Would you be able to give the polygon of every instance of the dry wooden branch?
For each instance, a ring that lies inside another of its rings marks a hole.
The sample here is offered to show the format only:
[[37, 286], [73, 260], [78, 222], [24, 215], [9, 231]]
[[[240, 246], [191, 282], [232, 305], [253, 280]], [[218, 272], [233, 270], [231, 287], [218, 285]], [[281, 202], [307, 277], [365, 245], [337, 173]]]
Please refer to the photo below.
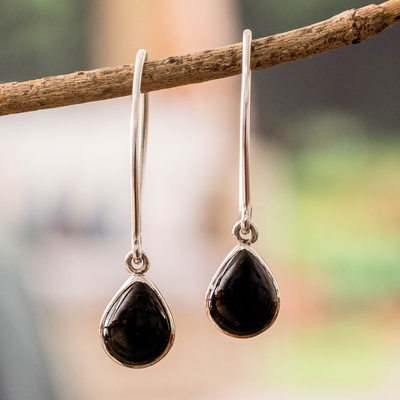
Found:
[[[264, 38], [253, 40], [251, 70], [258, 70], [301, 59], [360, 42], [379, 33], [400, 20], [400, 0], [391, 0], [379, 5], [371, 5], [358, 9], [349, 10], [320, 23]], [[0, 85], [0, 115], [4, 115], [71, 105], [129, 95], [132, 87], [133, 65], [118, 66], [45, 78], [20, 83], [14, 82]], [[225, 47], [145, 62], [142, 81], [142, 91], [148, 92], [237, 75], [241, 73], [241, 43]]]

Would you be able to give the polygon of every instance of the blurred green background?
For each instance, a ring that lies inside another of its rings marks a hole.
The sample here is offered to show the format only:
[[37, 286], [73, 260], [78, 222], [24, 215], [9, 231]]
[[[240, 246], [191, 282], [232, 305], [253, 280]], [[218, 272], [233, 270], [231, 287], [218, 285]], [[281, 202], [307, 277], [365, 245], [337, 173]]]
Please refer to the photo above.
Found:
[[83, 69], [88, 66], [90, 55], [88, 51], [88, 37], [90, 28], [89, 21], [89, 2], [74, 0], [0, 0], [0, 47], [2, 54], [0, 61], [0, 82], [20, 81], [73, 72], [79, 69]]

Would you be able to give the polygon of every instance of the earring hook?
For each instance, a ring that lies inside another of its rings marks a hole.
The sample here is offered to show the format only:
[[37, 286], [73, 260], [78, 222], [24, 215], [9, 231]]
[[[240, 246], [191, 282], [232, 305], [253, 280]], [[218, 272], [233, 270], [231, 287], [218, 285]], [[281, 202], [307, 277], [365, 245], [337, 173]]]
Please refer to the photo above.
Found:
[[250, 108], [251, 86], [251, 71], [250, 67], [251, 59], [251, 51], [252, 31], [247, 29], [243, 33], [242, 66], [241, 101], [240, 130], [240, 157], [239, 162], [240, 166], [239, 189], [239, 211], [241, 220], [240, 223], [242, 233], [246, 235], [250, 232], [250, 224], [252, 213], [252, 208], [250, 198], [250, 183], [249, 164], [250, 142]]
[[130, 155], [131, 167], [131, 180], [132, 224], [132, 256], [134, 264], [139, 264], [143, 261], [141, 226], [141, 211], [142, 189], [143, 173], [146, 149], [147, 141], [148, 117], [148, 93], [141, 94], [141, 83], [143, 71], [143, 65], [147, 58], [147, 52], [142, 49], [137, 53], [133, 80], [132, 95], [132, 101], [131, 124], [130, 131], [131, 135], [131, 151]]

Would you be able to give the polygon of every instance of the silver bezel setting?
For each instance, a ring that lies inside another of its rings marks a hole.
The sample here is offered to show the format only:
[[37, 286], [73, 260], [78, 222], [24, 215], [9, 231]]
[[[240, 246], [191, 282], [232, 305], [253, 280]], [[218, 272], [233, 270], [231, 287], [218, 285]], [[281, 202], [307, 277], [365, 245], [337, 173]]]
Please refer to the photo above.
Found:
[[[135, 369], [145, 368], [153, 365], [165, 357], [173, 345], [175, 338], [175, 323], [171, 312], [166, 302], [161, 293], [152, 281], [144, 275], [138, 274], [132, 274], [124, 283], [117, 292], [106, 308], [102, 316], [100, 324], [99, 331], [102, 346], [108, 356], [119, 365]], [[104, 341], [103, 331], [107, 315], [126, 290], [135, 282], [142, 282], [149, 286], [154, 292], [165, 308], [171, 327], [171, 332], [169, 341], [167, 346], [162, 354], [150, 363], [141, 365], [133, 365], [124, 363], [115, 358], [112, 354], [109, 353]]]
[[[280, 293], [278, 285], [276, 280], [271, 271], [266, 263], [258, 253], [248, 244], [242, 243], [234, 247], [224, 260], [214, 275], [209, 286], [206, 294], [205, 303], [206, 312], [209, 319], [216, 328], [223, 333], [229, 336], [237, 338], [250, 338], [256, 336], [260, 334], [269, 328], [273, 325], [278, 315], [280, 308]], [[276, 291], [277, 297], [277, 306], [276, 311], [273, 318], [269, 324], [260, 331], [254, 334], [242, 336], [236, 335], [226, 331], [223, 329], [215, 322], [210, 313], [209, 305], [209, 301], [217, 279], [223, 271], [227, 265], [230, 260], [241, 250], [245, 250], [250, 252], [261, 264], [265, 269], [268, 275], [271, 280]]]

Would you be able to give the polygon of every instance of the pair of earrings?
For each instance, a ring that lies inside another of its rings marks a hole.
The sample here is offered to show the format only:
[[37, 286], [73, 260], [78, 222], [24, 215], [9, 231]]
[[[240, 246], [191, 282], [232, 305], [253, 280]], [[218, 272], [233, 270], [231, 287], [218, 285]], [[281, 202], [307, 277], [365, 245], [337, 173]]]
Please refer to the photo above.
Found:
[[[132, 368], [141, 368], [153, 365], [164, 357], [173, 345], [175, 334], [174, 320], [167, 304], [158, 289], [145, 274], [150, 266], [148, 257], [142, 249], [141, 224], [141, 197], [143, 169], [146, 147], [148, 111], [148, 95], [140, 92], [143, 67], [147, 54], [145, 50], [140, 50], [137, 54], [133, 84], [131, 126], [131, 171], [132, 207], [132, 251], [128, 253], [125, 262], [126, 269], [131, 275], [115, 295], [105, 310], [100, 323], [100, 335], [103, 347], [108, 355], [119, 364]], [[251, 30], [245, 30], [243, 36], [240, 147], [240, 219], [235, 225], [232, 232], [238, 244], [227, 256], [213, 278], [206, 294], [206, 312], [212, 323], [223, 333], [239, 338], [249, 338], [257, 335], [268, 329], [274, 322], [280, 309], [280, 295], [276, 281], [268, 267], [260, 256], [251, 246], [258, 238], [257, 226], [251, 220], [252, 210], [250, 200], [249, 169], [251, 72], [250, 67], [251, 41]]]

